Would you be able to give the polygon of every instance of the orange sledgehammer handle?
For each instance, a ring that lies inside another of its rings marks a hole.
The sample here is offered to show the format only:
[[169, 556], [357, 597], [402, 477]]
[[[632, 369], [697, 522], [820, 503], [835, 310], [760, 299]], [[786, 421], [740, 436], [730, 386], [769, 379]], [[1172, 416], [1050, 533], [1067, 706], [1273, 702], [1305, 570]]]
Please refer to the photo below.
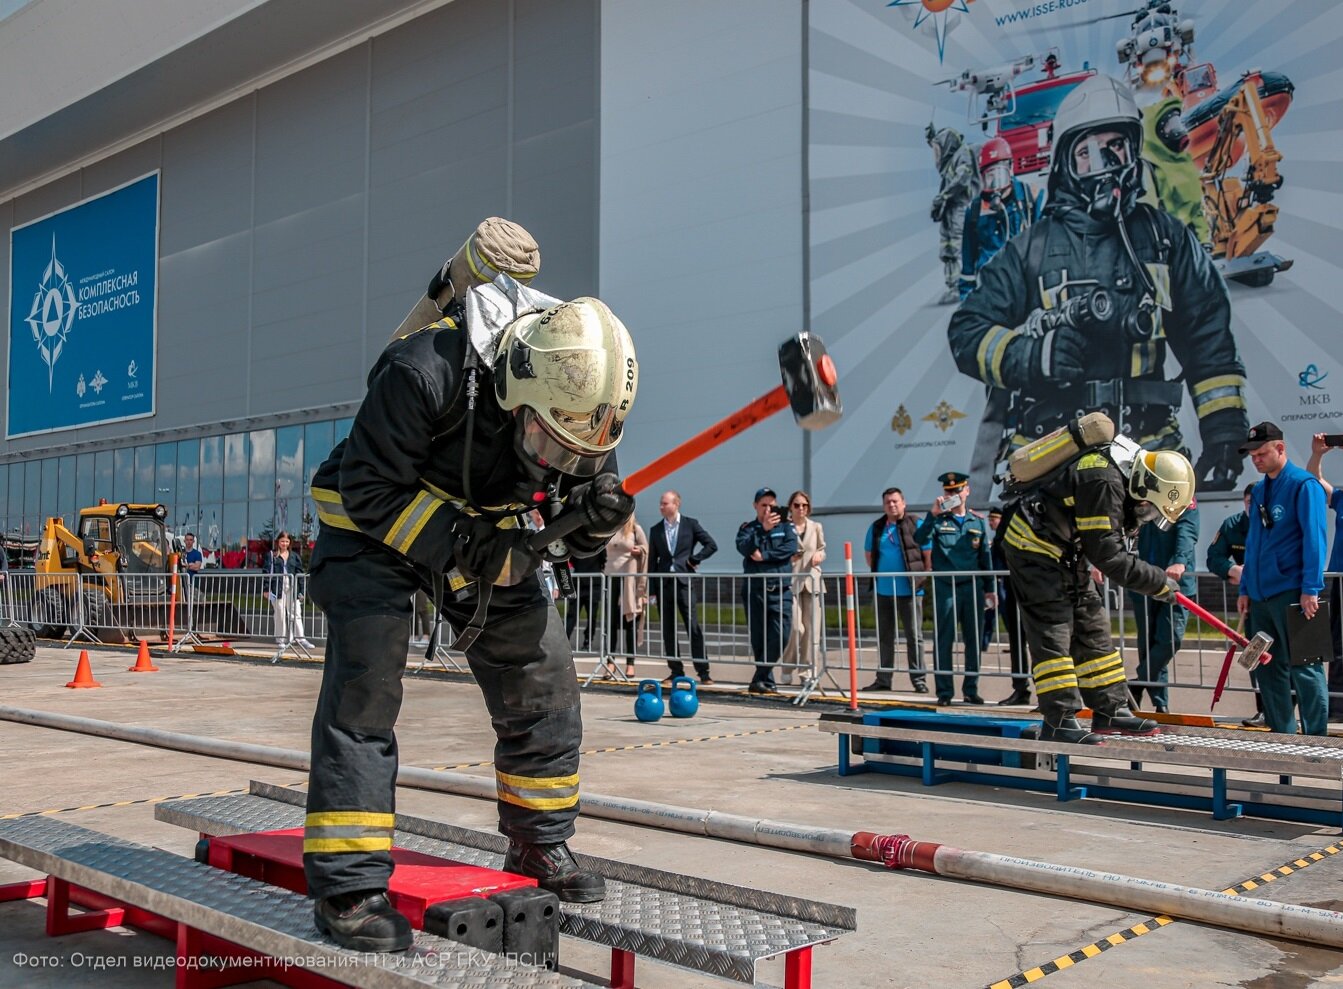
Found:
[[651, 463], [635, 471], [623, 480], [622, 487], [626, 494], [634, 495], [754, 425], [789, 406], [788, 396], [782, 384], [729, 416], [659, 457]]
[[[621, 487], [626, 494], [633, 496], [690, 462], [758, 423], [789, 406], [790, 400], [784, 387], [780, 385], [734, 413], [689, 439], [623, 479]], [[530, 540], [532, 546], [540, 550], [578, 528], [581, 523], [581, 515], [571, 511], [560, 514], [543, 529], [534, 533]]]

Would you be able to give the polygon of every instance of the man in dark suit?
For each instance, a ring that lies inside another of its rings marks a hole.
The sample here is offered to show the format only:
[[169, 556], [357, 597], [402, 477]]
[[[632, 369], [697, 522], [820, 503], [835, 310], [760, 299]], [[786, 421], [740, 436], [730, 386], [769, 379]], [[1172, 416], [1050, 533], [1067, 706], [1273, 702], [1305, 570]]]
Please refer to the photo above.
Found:
[[[662, 518], [649, 532], [649, 572], [683, 575], [695, 572], [701, 562], [717, 551], [717, 544], [697, 520], [680, 514], [681, 499], [677, 491], [668, 491], [662, 495], [659, 506]], [[684, 675], [684, 664], [677, 658], [676, 627], [673, 603], [687, 627], [695, 669], [702, 683], [712, 684], [702, 631], [696, 619], [688, 575], [658, 580], [658, 598], [664, 649], [672, 677]]]

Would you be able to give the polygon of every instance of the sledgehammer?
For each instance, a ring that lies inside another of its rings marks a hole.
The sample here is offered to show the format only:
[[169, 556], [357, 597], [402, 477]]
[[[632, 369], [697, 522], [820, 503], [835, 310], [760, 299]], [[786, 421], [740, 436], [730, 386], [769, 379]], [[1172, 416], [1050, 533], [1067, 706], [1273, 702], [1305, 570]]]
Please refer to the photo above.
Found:
[[[786, 407], [791, 407], [796, 423], [804, 429], [819, 430], [832, 424], [842, 416], [842, 405], [837, 389], [837, 370], [822, 341], [807, 331], [785, 340], [778, 348], [782, 384], [631, 474], [622, 481], [621, 488], [627, 495], [635, 495], [681, 467]], [[581, 525], [580, 514], [567, 510], [533, 535], [530, 542], [533, 548], [561, 559], [569, 554], [561, 539]]]
[[[1264, 632], [1258, 632], [1249, 640], [1182, 593], [1176, 592], [1175, 597], [1176, 602], [1219, 631], [1234, 644], [1242, 648], [1238, 656], [1234, 656], [1238, 663], [1247, 670], [1253, 670], [1256, 666], [1270, 662], [1272, 657], [1268, 650], [1273, 644], [1273, 639]], [[1233, 654], [1229, 651], [1224, 661], [1217, 688], [1212, 702], [1214, 706], [1220, 696]]]

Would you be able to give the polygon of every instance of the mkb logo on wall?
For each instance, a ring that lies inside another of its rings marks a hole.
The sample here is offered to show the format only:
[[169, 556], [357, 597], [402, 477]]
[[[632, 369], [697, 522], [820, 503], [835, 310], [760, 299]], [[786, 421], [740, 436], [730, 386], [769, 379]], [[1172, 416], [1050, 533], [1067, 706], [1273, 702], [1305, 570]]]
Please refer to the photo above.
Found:
[[8, 438], [154, 415], [159, 178], [158, 173], [11, 230], [10, 272]]

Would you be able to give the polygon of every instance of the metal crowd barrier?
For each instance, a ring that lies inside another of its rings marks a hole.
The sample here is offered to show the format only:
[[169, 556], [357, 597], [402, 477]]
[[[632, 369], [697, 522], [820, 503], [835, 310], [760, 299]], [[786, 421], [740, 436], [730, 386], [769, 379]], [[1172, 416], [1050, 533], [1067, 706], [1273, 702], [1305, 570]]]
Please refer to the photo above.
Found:
[[[668, 659], [678, 659], [692, 676], [696, 660], [708, 663], [713, 678], [741, 682], [755, 674], [754, 636], [781, 656], [771, 672], [776, 682], [800, 684], [805, 696], [818, 689], [848, 692], [848, 657], [843, 574], [823, 574], [821, 594], [797, 595], [792, 574], [575, 574], [575, 596], [557, 600], [580, 670], [589, 682], [599, 677], [625, 679], [626, 663], [634, 663], [634, 679], [666, 676]], [[44, 574], [15, 570], [7, 573], [0, 596], [0, 622], [20, 624], [67, 643], [166, 637], [171, 623], [176, 649], [205, 639], [264, 640], [280, 654], [316, 655], [327, 634], [325, 617], [306, 595], [306, 577], [279, 577], [255, 571], [206, 571], [179, 575], [176, 607], [171, 608], [170, 578], [163, 575], [109, 574]], [[931, 690], [936, 672], [951, 673], [960, 695], [968, 651], [979, 655], [980, 694], [991, 701], [1011, 689], [1011, 678], [1029, 674], [1029, 659], [1022, 642], [1022, 668], [1014, 671], [1003, 608], [986, 617], [982, 593], [990, 587], [1002, 594], [1005, 572], [978, 571], [953, 574], [903, 573], [856, 573], [856, 651], [860, 690], [880, 673], [891, 677], [895, 691], [904, 691], [911, 674], [925, 678]], [[1227, 641], [1191, 616], [1163, 687], [1212, 691], [1225, 656]], [[1121, 649], [1131, 684], [1149, 689], [1155, 683], [1137, 677], [1139, 621], [1151, 600], [1106, 584], [1101, 589], [1117, 646]], [[1211, 574], [1199, 573], [1197, 598], [1203, 606], [1234, 627], [1238, 623], [1236, 588]], [[967, 650], [966, 631], [957, 624], [948, 630], [952, 648], [939, 661], [937, 644], [945, 623], [934, 602], [943, 596], [954, 613], [970, 601], [978, 623], [977, 649]], [[914, 644], [911, 650], [904, 606], [877, 597], [878, 584], [899, 576], [914, 581], [920, 590], [911, 603]], [[648, 605], [630, 621], [621, 613], [620, 581], [647, 579]], [[803, 611], [813, 639], [811, 664], [798, 655], [799, 635], [791, 632], [796, 609]], [[435, 660], [449, 670], [465, 670], [463, 658], [441, 648], [414, 669]], [[417, 616], [410, 655], [423, 652], [427, 623]], [[1252, 689], [1243, 675], [1233, 674], [1227, 690], [1246, 692]], [[890, 666], [880, 663], [882, 639], [890, 639]], [[1343, 580], [1343, 574], [1327, 574], [1326, 594]], [[766, 604], [748, 621], [747, 599]]]

